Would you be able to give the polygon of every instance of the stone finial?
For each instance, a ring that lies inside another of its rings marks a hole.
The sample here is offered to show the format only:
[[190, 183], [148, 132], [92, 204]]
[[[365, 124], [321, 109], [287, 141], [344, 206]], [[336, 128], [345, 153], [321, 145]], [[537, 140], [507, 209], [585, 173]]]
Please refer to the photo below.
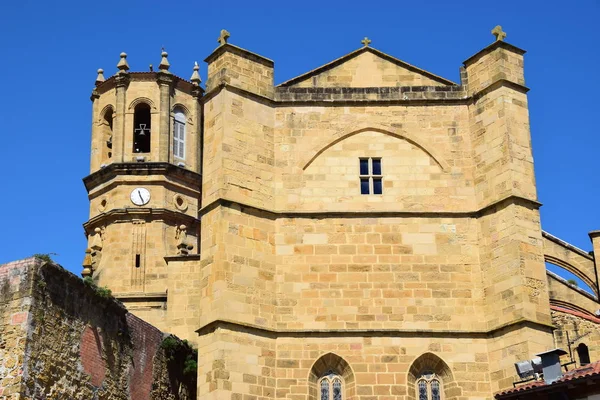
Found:
[[97, 72], [97, 77], [95, 83], [96, 87], [105, 81], [105, 78], [103, 74], [104, 70], [102, 69], [98, 69]]
[[199, 72], [199, 66], [197, 62], [197, 60], [194, 65], [193, 70], [194, 71], [190, 79], [190, 80], [195, 86], [199, 86], [200, 82], [201, 84], [201, 80], [198, 70]]
[[170, 69], [170, 64], [167, 57], [168, 57], [168, 53], [163, 48], [161, 54], [162, 59], [159, 65], [159, 69], [164, 72], [168, 72], [169, 67]]
[[90, 248], [93, 250], [98, 252], [102, 250], [103, 246], [102, 241], [102, 232], [101, 228], [96, 227], [94, 231], [94, 235], [92, 237]]
[[229, 36], [230, 38], [230, 34], [227, 30], [223, 29], [220, 32], [220, 33], [219, 37], [217, 41], [218, 41], [220, 45], [223, 45], [227, 43]]
[[368, 47], [369, 45], [372, 41], [365, 36], [363, 40], [360, 42], [362, 43], [364, 47]]
[[92, 263], [91, 250], [92, 249], [88, 248], [85, 251], [85, 256], [82, 264], [83, 268], [83, 270], [81, 274], [83, 277], [91, 276], [92, 272]]
[[126, 59], [127, 55], [124, 51], [120, 55], [120, 60], [117, 65], [118, 70], [119, 68], [119, 73], [127, 73], [127, 72], [130, 68]]
[[496, 37], [496, 41], [504, 41], [504, 40], [507, 35], [502, 29], [503, 28], [499, 25], [498, 25], [490, 32]]
[[176, 238], [177, 244], [176, 244], [178, 255], [188, 255], [193, 248], [195, 248], [193, 244], [188, 242], [187, 237], [187, 226], [183, 224], [176, 227]]

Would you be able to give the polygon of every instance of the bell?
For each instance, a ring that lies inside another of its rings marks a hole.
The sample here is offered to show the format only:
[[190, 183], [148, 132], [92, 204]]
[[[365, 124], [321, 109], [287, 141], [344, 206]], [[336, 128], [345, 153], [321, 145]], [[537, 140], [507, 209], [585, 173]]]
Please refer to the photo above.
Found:
[[143, 137], [146, 135], [145, 132], [146, 128], [146, 124], [139, 124], [139, 128], [135, 130], [138, 132], [138, 136]]

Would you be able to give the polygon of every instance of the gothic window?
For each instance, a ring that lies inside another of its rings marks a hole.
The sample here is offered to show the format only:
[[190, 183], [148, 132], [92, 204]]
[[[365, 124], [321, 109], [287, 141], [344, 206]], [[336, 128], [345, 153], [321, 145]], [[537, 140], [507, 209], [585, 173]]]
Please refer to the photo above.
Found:
[[417, 400], [442, 400], [442, 386], [441, 382], [439, 378], [435, 373], [431, 372], [423, 373], [420, 378], [416, 380]]
[[133, 153], [149, 153], [151, 149], [151, 116], [150, 105], [143, 103], [139, 103], [134, 110]]
[[361, 194], [365, 195], [372, 194], [382, 194], [382, 158], [360, 158], [359, 161], [360, 186]]
[[176, 108], [174, 117], [173, 136], [173, 155], [178, 158], [185, 159], [185, 151], [186, 129], [186, 117], [182, 110]]
[[341, 400], [343, 399], [342, 395], [343, 385], [341, 377], [333, 372], [334, 371], [329, 371], [326, 375], [321, 378], [319, 383], [320, 393], [319, 400]]

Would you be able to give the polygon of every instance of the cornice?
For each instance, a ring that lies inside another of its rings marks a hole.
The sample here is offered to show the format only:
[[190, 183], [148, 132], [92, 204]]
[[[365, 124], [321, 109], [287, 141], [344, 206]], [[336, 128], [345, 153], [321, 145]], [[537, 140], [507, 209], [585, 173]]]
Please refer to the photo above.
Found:
[[178, 166], [164, 162], [141, 162], [137, 163], [115, 163], [109, 164], [103, 168], [89, 175], [83, 179], [84, 184], [88, 193], [96, 187], [113, 179], [118, 176], [125, 175], [136, 175], [140, 176], [157, 175], [167, 175], [171, 177], [176, 177], [189, 184], [200, 188], [201, 185], [202, 175]]
[[140, 219], [148, 221], [160, 219], [169, 219], [184, 222], [189, 226], [193, 226], [199, 224], [200, 220], [187, 214], [181, 212], [163, 208], [145, 208], [122, 208], [112, 209], [106, 212], [100, 214], [88, 220], [83, 225], [86, 234], [92, 233], [95, 228], [111, 223], [120, 222], [129, 222], [133, 218]]
[[485, 55], [495, 50], [500, 48], [511, 51], [517, 54], [522, 55], [526, 53], [526, 51], [508, 43], [502, 40], [497, 40], [464, 61], [463, 64], [465, 67], [474, 62]]
[[486, 330], [438, 330], [416, 329], [278, 329], [268, 328], [248, 323], [226, 319], [216, 319], [201, 326], [196, 332], [200, 336], [209, 334], [220, 328], [240, 332], [244, 332], [259, 336], [275, 338], [284, 337], [310, 337], [314, 338], [337, 337], [427, 337], [476, 338], [487, 338], [502, 335], [504, 331], [517, 329], [524, 325], [551, 332], [557, 328], [552, 325], [525, 318], [521, 318]]
[[487, 86], [474, 93], [470, 96], [475, 102], [479, 100], [482, 97], [493, 91], [498, 89], [502, 87], [506, 87], [514, 90], [521, 93], [526, 94], [530, 89], [523, 85], [510, 81], [506, 79], [500, 79], [495, 81]]
[[492, 202], [476, 210], [454, 211], [382, 211], [364, 210], [342, 211], [314, 210], [301, 211], [281, 210], [271, 210], [254, 206], [249, 204], [225, 198], [219, 198], [200, 208], [198, 212], [199, 219], [205, 214], [219, 206], [231, 208], [233, 205], [269, 215], [273, 218], [321, 218], [325, 217], [350, 218], [363, 218], [368, 217], [372, 218], [385, 217], [417, 217], [440, 218], [477, 218], [491, 211], [496, 207], [502, 207], [511, 204], [519, 204], [534, 209], [538, 209], [543, 205], [538, 201], [515, 195], [511, 195], [506, 197]]
[[258, 54], [252, 52], [229, 43], [226, 43], [216, 48], [204, 61], [207, 63], [211, 63], [218, 57], [226, 52], [230, 52], [239, 56], [243, 57], [272, 68], [274, 65], [274, 61]]

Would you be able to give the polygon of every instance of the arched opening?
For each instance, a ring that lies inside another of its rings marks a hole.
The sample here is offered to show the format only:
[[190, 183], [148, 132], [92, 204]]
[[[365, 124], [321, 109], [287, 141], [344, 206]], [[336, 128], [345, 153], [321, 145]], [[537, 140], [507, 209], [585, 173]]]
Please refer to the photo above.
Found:
[[590, 363], [590, 358], [588, 346], [583, 343], [582, 343], [577, 346], [576, 350], [578, 355], [580, 365], [582, 366]]
[[546, 261], [546, 269], [555, 274], [566, 280], [569, 285], [579, 288], [595, 296], [594, 292], [588, 284], [579, 277], [574, 274], [566, 269], [554, 263]]
[[101, 144], [101, 158], [102, 162], [105, 162], [112, 158], [112, 150], [113, 128], [113, 124], [114, 112], [112, 107], [108, 107], [104, 112], [101, 118], [100, 124], [101, 128], [100, 136]]
[[173, 136], [173, 153], [174, 157], [184, 160], [185, 159], [186, 137], [186, 116], [183, 110], [178, 106], [174, 111]]
[[149, 105], [145, 103], [140, 103], [135, 106], [134, 113], [133, 142], [133, 153], [149, 153], [151, 150], [151, 110]]
[[408, 386], [408, 398], [412, 400], [455, 400], [462, 394], [462, 390], [454, 380], [452, 373], [448, 365], [439, 357], [432, 353], [425, 353], [417, 358], [412, 364], [409, 370], [407, 382]]
[[354, 373], [346, 361], [334, 353], [328, 353], [319, 358], [315, 363], [311, 369], [309, 377], [309, 400], [352, 400], [356, 398], [356, 393]]

